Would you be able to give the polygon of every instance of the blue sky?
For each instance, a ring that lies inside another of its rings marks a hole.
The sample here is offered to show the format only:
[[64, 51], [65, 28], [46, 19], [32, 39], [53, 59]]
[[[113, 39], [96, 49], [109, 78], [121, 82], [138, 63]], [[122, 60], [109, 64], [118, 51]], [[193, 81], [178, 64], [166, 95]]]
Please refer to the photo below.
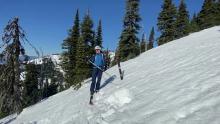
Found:
[[[91, 16], [94, 22], [94, 29], [96, 29], [97, 25], [99, 19], [102, 19], [104, 47], [113, 50], [117, 47], [118, 42], [119, 38], [122, 28], [122, 21], [124, 16], [125, 8], [125, 0], [0, 0], [0, 33], [3, 34], [3, 29], [9, 20], [17, 15], [20, 19], [20, 24], [27, 33], [27, 37], [32, 43], [36, 47], [43, 50], [44, 54], [60, 53], [62, 51], [61, 46], [62, 42], [67, 36], [67, 32], [73, 24], [74, 18], [77, 8], [79, 9], [80, 15], [80, 19], [82, 20], [85, 14], [88, 9], [90, 10]], [[140, 31], [140, 37], [143, 32], [146, 32], [147, 38], [151, 29], [153, 25], [157, 31], [156, 23], [158, 15], [161, 10], [161, 6], [164, 0], [140, 0], [140, 13], [142, 20], [139, 24], [143, 27]], [[189, 12], [191, 16], [196, 12], [200, 10], [204, 0], [185, 0]], [[33, 50], [25, 44], [27, 50], [27, 54], [31, 55], [35, 55]], [[172, 0], [177, 5], [179, 5], [180, 0]], [[157, 32], [156, 31], [156, 37], [160, 34]]]

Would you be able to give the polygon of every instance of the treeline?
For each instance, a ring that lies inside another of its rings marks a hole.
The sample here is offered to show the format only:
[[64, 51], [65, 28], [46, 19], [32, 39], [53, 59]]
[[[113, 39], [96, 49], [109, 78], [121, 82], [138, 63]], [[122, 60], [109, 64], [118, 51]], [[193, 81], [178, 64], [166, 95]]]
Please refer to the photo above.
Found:
[[158, 44], [161, 45], [168, 42], [185, 36], [189, 34], [190, 33], [202, 30], [220, 24], [220, 4], [219, 0], [204, 0], [203, 6], [202, 7], [199, 13], [193, 15], [192, 19], [190, 19], [186, 4], [185, 5], [184, 0], [181, 0], [179, 7], [177, 9], [175, 6], [172, 2], [172, 0], [164, 0], [164, 4], [162, 6], [162, 10], [159, 15], [157, 24], [158, 28], [161, 33], [160, 37], [158, 39]]
[[154, 26], [151, 30], [148, 41], [146, 39], [146, 34], [142, 34], [141, 42], [138, 36], [140, 28], [139, 22], [140, 24], [141, 18], [139, 12], [139, 8], [140, 0], [126, 0], [126, 7], [125, 14], [123, 22], [123, 28], [116, 53], [116, 57], [121, 59], [121, 61], [125, 61], [137, 56], [141, 53], [145, 51], [153, 48], [155, 41], [157, 41], [157, 45], [162, 45], [173, 40], [186, 36], [190, 33], [199, 31], [220, 24], [220, 0], [205, 0], [201, 9], [199, 13], [195, 13], [193, 17], [190, 20], [189, 11], [187, 10], [187, 6], [184, 1], [185, 0], [181, 0], [177, 8], [171, 0], [164, 0], [163, 3], [161, 12], [159, 13], [157, 25], [160, 36], [156, 39], [154, 37]]

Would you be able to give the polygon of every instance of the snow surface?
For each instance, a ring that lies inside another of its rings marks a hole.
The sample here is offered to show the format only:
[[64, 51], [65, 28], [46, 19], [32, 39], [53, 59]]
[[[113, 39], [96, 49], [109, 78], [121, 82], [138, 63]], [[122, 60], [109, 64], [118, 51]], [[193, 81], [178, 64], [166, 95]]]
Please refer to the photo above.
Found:
[[[188, 36], [171, 42], [159, 47], [146, 52], [136, 58], [120, 64], [125, 71], [124, 80], [121, 81], [118, 72], [117, 66], [113, 67], [106, 71], [106, 72], [112, 75], [112, 78], [105, 74], [103, 74], [101, 90], [94, 98], [94, 106], [89, 105], [89, 89], [90, 83], [86, 83], [77, 92], [72, 88], [55, 95], [23, 110], [10, 124], [220, 124], [220, 25]], [[2, 119], [0, 123], [6, 123], [6, 119]]]

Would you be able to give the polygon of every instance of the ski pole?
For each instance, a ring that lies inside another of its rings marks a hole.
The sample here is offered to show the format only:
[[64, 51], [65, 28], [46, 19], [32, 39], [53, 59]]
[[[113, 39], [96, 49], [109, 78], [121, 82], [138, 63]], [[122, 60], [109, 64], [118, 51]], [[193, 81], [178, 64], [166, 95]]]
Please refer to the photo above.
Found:
[[105, 73], [110, 77], [111, 77], [111, 75], [103, 70], [98, 66], [89, 60], [88, 59], [89, 62], [100, 70]]

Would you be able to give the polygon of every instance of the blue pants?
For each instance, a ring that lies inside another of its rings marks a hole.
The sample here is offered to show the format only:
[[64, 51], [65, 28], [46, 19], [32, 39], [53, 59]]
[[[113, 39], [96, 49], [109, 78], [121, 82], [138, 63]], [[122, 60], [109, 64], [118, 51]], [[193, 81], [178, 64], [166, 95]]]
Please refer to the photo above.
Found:
[[[90, 87], [90, 91], [92, 95], [94, 92], [99, 90], [100, 88], [100, 84], [102, 76], [102, 71], [101, 70], [97, 68], [93, 68], [92, 77], [92, 82]], [[96, 80], [97, 78], [97, 82]]]

